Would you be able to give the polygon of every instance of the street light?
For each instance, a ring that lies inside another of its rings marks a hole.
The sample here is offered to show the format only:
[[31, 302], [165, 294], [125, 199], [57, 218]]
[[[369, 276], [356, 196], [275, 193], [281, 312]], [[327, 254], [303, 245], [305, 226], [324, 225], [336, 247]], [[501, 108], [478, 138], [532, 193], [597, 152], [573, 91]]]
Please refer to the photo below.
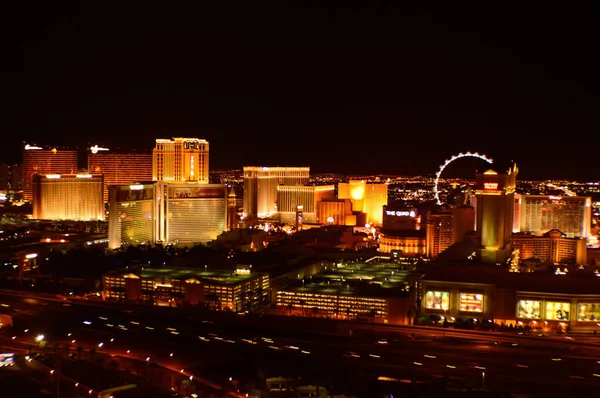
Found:
[[36, 336], [35, 341], [38, 342], [43, 341], [45, 337], [43, 334], [38, 334], [40, 335]]

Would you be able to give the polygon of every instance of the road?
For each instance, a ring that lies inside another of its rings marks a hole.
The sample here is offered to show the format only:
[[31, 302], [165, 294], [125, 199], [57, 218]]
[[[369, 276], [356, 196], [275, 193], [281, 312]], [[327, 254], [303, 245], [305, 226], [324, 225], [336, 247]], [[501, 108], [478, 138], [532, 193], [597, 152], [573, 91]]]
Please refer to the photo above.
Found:
[[[394, 388], [394, 382], [376, 380], [417, 380], [426, 382], [444, 380], [454, 387], [482, 388], [546, 396], [570, 395], [587, 396], [600, 387], [600, 350], [593, 344], [583, 344], [564, 338], [530, 338], [524, 336], [424, 328], [395, 328], [371, 326], [368, 333], [351, 336], [331, 336], [281, 330], [265, 325], [261, 328], [209, 319], [179, 319], [158, 315], [143, 315], [104, 305], [97, 306], [87, 303], [67, 302], [61, 299], [40, 299], [0, 296], [0, 303], [7, 305], [14, 319], [14, 336], [16, 341], [31, 342], [39, 333], [63, 346], [71, 344], [73, 350], [79, 345], [112, 355], [141, 359], [145, 358], [169, 368], [232, 389], [239, 386], [242, 393], [253, 391], [250, 385], [265, 377], [280, 376], [300, 376], [308, 382], [331, 386], [335, 390], [376, 391]], [[240, 383], [231, 386], [229, 378]], [[415, 334], [415, 338], [409, 337], [409, 332]]]

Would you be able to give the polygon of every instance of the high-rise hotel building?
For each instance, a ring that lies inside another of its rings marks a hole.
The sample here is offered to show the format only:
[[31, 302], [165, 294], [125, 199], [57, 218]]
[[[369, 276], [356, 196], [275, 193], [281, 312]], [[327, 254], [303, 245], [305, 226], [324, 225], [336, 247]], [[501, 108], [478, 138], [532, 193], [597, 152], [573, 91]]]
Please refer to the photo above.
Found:
[[264, 218], [273, 216], [278, 212], [277, 205], [278, 186], [282, 185], [301, 186], [306, 185], [309, 181], [310, 167], [263, 167], [247, 166], [243, 167], [244, 185], [243, 209], [245, 218]]
[[31, 201], [33, 198], [33, 174], [39, 174], [43, 175], [52, 174], [72, 174], [77, 172], [78, 168], [78, 154], [77, 150], [47, 149], [39, 146], [25, 145], [23, 152], [23, 191], [24, 199]]
[[291, 223], [295, 222], [296, 214], [300, 205], [303, 218], [303, 223], [314, 224], [325, 224], [328, 220], [319, 218], [318, 207], [321, 200], [326, 199], [334, 199], [335, 185], [319, 186], [303, 186], [279, 185], [277, 188], [277, 209], [282, 223]]
[[209, 142], [203, 139], [193, 138], [174, 138], [172, 139], [156, 139], [156, 145], [153, 151], [152, 172], [152, 180], [156, 181], [175, 182], [198, 183], [209, 183]]
[[215, 239], [220, 234], [227, 229], [227, 186], [220, 184], [204, 184], [150, 182], [141, 184], [123, 185], [114, 185], [109, 187], [109, 247], [114, 249], [124, 245], [131, 245], [160, 242], [187, 245], [199, 242], [205, 243]]
[[204, 243], [216, 239], [218, 235], [227, 230], [227, 200], [228, 194], [226, 185], [222, 184], [172, 184], [167, 184], [165, 217], [166, 227], [165, 234], [161, 239], [169, 243], [186, 244], [198, 242]]
[[512, 236], [516, 181], [518, 169], [515, 163], [506, 174], [500, 174], [493, 170], [489, 170], [483, 173], [476, 174], [476, 229], [480, 242], [480, 259], [485, 263], [501, 263], [506, 260], [511, 252], [511, 240]]
[[36, 174], [32, 176], [33, 199], [33, 218], [47, 220], [78, 220], [85, 221], [104, 220], [104, 208], [102, 195], [103, 189], [103, 176], [99, 174], [89, 174], [50, 174], [44, 175]]
[[104, 175], [104, 189], [103, 196], [104, 202], [108, 202], [108, 186], [112, 185], [131, 184], [135, 182], [148, 181], [152, 181], [152, 164], [153, 158], [152, 154], [138, 153], [107, 153], [108, 149], [92, 146], [88, 155], [88, 172], [96, 174], [100, 173]]
[[353, 210], [366, 213], [368, 223], [382, 224], [383, 219], [383, 206], [388, 205], [388, 184], [370, 184], [363, 180], [351, 180], [347, 183], [338, 183], [338, 199], [351, 199]]
[[121, 185], [113, 185], [109, 187], [109, 248], [113, 249], [118, 248], [122, 245], [133, 245], [158, 242], [164, 232], [164, 223], [160, 223], [164, 218], [164, 213], [159, 213], [159, 205], [162, 201], [158, 199], [164, 195], [164, 184], [152, 183]]
[[569, 196], [525, 195], [515, 195], [515, 210], [513, 232], [521, 232], [539, 236], [544, 234], [551, 230], [556, 229], [563, 233], [566, 237], [573, 238], [578, 237], [586, 239], [590, 233], [591, 223], [591, 197]]

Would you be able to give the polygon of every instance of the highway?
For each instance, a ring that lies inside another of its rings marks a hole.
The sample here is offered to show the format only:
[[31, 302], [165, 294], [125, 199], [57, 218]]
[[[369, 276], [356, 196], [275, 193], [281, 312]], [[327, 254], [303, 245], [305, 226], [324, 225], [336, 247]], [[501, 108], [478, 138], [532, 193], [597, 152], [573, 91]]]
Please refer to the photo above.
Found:
[[553, 396], [563, 395], [594, 396], [593, 392], [600, 387], [600, 349], [594, 344], [582, 344], [565, 337], [550, 338], [425, 328], [394, 328], [372, 325], [367, 333], [356, 333], [352, 336], [315, 335], [310, 333], [228, 322], [209, 319], [176, 318], [144, 315], [109, 306], [50, 298], [38, 299], [0, 295], [0, 302], [13, 317], [15, 325], [11, 332], [16, 342], [32, 342], [39, 333], [62, 346], [80, 346], [119, 357], [146, 358], [168, 369], [234, 390], [229, 380], [236, 380], [242, 394], [250, 391], [249, 385], [264, 377], [285, 376], [299, 376], [312, 383], [332, 386], [336, 390], [367, 391], [365, 397], [377, 390], [394, 389], [394, 382], [376, 380], [428, 381], [445, 380], [450, 387], [510, 391], [522, 394]]

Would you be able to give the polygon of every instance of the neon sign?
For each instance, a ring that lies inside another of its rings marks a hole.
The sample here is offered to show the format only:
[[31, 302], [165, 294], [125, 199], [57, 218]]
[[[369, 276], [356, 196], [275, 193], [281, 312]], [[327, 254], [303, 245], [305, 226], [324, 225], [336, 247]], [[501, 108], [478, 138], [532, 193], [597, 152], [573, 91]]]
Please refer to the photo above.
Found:
[[401, 217], [401, 216], [414, 218], [416, 215], [415, 211], [399, 211], [387, 210], [386, 213], [386, 215], [391, 216]]
[[484, 183], [484, 189], [489, 190], [496, 190], [498, 187], [498, 183], [494, 182], [487, 182], [489, 183]]

